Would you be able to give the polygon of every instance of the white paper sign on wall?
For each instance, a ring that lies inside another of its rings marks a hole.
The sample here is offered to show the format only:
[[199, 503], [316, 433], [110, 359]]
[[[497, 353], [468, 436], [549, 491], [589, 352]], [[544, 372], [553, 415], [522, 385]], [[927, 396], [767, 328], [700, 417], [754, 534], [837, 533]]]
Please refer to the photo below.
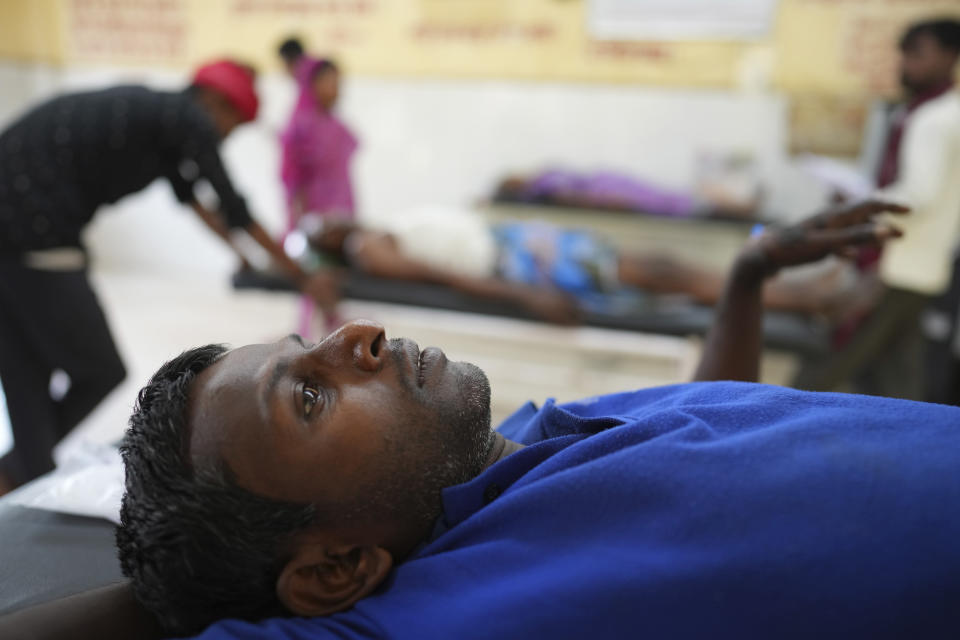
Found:
[[588, 0], [588, 27], [593, 38], [603, 40], [675, 40], [708, 39], [734, 40], [762, 38], [770, 33], [778, 2], [774, 0]]

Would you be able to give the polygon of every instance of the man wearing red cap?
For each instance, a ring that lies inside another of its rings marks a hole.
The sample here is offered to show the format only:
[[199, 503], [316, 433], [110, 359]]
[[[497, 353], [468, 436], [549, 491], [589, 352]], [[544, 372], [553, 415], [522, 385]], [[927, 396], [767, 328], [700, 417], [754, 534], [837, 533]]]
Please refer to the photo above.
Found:
[[[123, 86], [57, 97], [29, 111], [0, 134], [0, 374], [14, 436], [14, 449], [0, 460], [0, 493], [52, 469], [51, 448], [124, 379], [125, 371], [103, 313], [87, 278], [87, 257], [79, 236], [98, 208], [144, 188], [158, 178], [168, 179], [179, 201], [189, 205], [209, 227], [229, 243], [231, 229], [242, 229], [255, 239], [303, 289], [323, 306], [331, 305], [336, 293], [330, 278], [306, 274], [288, 258], [250, 214], [244, 199], [237, 193], [225, 171], [218, 152], [219, 142], [237, 126], [255, 119], [259, 107], [252, 69], [226, 59], [200, 67], [185, 92], [160, 92], [137, 86]], [[194, 183], [206, 179], [219, 197], [219, 211], [207, 210], [194, 196]], [[69, 390], [56, 400], [50, 393], [51, 374], [62, 369], [70, 378]]]

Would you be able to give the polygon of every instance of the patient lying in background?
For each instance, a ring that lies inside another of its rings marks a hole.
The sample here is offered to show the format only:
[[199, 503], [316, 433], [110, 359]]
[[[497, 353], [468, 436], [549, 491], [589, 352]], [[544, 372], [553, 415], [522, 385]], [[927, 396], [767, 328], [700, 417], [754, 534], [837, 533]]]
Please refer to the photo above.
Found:
[[[578, 302], [596, 294], [608, 294], [632, 288], [658, 294], [680, 294], [702, 304], [712, 305], [720, 298], [725, 276], [663, 254], [627, 254], [590, 231], [564, 229], [542, 221], [489, 224], [473, 213], [426, 209], [393, 218], [387, 228], [373, 229], [352, 221], [306, 216], [300, 226], [300, 232], [287, 243], [288, 251], [305, 262], [316, 259], [315, 252], [373, 276], [439, 284], [470, 294], [512, 302], [548, 321], [569, 324], [577, 321]], [[773, 280], [764, 290], [764, 303], [768, 308], [810, 314], [832, 313], [841, 295], [834, 272], [806, 280]]]
[[524, 204], [628, 212], [671, 217], [705, 217], [749, 219], [757, 216], [760, 200], [760, 188], [749, 170], [749, 159], [736, 156], [704, 159], [696, 188], [691, 192], [667, 188], [648, 180], [617, 171], [579, 171], [554, 167], [528, 174], [515, 174], [507, 176], [496, 185], [492, 200], [499, 203]]

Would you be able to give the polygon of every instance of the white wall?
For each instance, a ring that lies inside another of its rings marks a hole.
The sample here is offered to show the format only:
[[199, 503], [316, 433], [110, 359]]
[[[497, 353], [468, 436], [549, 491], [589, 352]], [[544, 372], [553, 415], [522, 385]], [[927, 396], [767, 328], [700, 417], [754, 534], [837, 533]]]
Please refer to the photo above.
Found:
[[[585, 169], [604, 168], [630, 172], [675, 188], [690, 186], [698, 153], [711, 150], [747, 150], [760, 161], [772, 209], [793, 216], [812, 207], [820, 195], [790, 169], [785, 157], [786, 107], [784, 98], [767, 94], [574, 84], [537, 84], [506, 82], [367, 78], [347, 78], [340, 111], [362, 139], [354, 170], [359, 204], [364, 215], [376, 219], [422, 204], [467, 205], [483, 197], [502, 174], [556, 164]], [[165, 183], [158, 184], [111, 207], [118, 215], [99, 215], [89, 231], [88, 242], [101, 268], [147, 268], [224, 273], [233, 263], [228, 253], [185, 211], [179, 211]], [[293, 90], [286, 78], [275, 75], [260, 78], [263, 107], [261, 120], [236, 132], [224, 145], [225, 159], [239, 189], [247, 195], [256, 216], [273, 230], [283, 225], [282, 199], [277, 177], [278, 153], [275, 139], [292, 104]], [[159, 87], [180, 87], [186, 78], [171, 72], [104, 69], [55, 69], [0, 64], [0, 123], [28, 105], [55, 92], [122, 82], [140, 82]]]

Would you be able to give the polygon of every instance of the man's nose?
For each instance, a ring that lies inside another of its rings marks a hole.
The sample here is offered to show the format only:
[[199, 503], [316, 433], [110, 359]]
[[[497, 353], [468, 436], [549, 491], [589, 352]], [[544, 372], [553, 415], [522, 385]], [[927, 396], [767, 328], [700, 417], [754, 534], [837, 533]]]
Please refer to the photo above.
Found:
[[336, 332], [346, 350], [350, 352], [355, 366], [362, 370], [373, 372], [377, 371], [381, 368], [384, 356], [386, 339], [384, 327], [379, 323], [368, 320], [358, 320], [347, 323]]

